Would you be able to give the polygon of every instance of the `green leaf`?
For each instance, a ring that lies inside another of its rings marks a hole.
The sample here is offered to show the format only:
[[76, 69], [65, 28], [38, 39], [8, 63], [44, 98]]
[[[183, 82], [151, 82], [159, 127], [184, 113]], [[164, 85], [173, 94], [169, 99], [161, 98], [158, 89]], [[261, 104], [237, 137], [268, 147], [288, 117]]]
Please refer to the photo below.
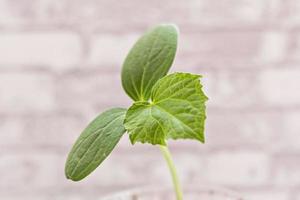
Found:
[[130, 136], [130, 139], [133, 144], [138, 141], [144, 143], [159, 144], [166, 145], [166, 139], [195, 139], [204, 143], [204, 128], [206, 116], [205, 111], [205, 103], [208, 99], [202, 91], [202, 86], [199, 81], [200, 75], [196, 75], [185, 73], [174, 73], [159, 80], [152, 89], [151, 98], [152, 102], [135, 102], [128, 110], [125, 118], [124, 125]]
[[145, 33], [135, 44], [127, 56], [123, 65], [122, 74], [122, 83], [123, 87], [126, 92], [133, 100], [138, 101], [147, 101], [150, 97], [151, 90], [154, 84], [161, 78], [166, 75], [173, 62], [175, 56], [177, 45], [177, 41], [178, 31], [176, 26], [172, 25], [160, 25]]
[[113, 108], [101, 114], [94, 120], [90, 123], [77, 140], [68, 156], [65, 168], [65, 173], [67, 178], [74, 181], [78, 181], [84, 178], [97, 168], [102, 162], [111, 152], [119, 141], [125, 131], [123, 124], [124, 119], [126, 111], [126, 109], [118, 108]]

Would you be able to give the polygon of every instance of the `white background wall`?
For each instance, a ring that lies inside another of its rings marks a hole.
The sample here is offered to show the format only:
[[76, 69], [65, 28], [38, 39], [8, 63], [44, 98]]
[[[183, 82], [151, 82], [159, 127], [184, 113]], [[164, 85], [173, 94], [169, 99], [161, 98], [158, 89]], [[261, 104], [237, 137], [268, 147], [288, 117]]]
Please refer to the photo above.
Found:
[[61, 200], [96, 199], [102, 195], [124, 189], [143, 185], [170, 184], [170, 178], [163, 159], [156, 148], [149, 145], [141, 145], [131, 146], [126, 135], [112, 155], [100, 168], [87, 179], [78, 183], [67, 181], [64, 176], [64, 164], [66, 156], [72, 144], [86, 124], [99, 113], [112, 106], [130, 106], [130, 101], [123, 91], [120, 82], [120, 71], [123, 60], [134, 41], [148, 28], [158, 23], [171, 22], [178, 24], [181, 31], [178, 53], [172, 70], [198, 73], [203, 75], [204, 88], [209, 97], [207, 128], [206, 132], [207, 144], [203, 145], [192, 141], [171, 142], [171, 147], [182, 181], [186, 184], [204, 184], [224, 186], [241, 192], [250, 199], [261, 200], [300, 200], [300, 30], [300, 0], [188, 0], [184, 1], [164, 0], [130, 0], [126, 1], [102, 0], [0, 0], [0, 200]]

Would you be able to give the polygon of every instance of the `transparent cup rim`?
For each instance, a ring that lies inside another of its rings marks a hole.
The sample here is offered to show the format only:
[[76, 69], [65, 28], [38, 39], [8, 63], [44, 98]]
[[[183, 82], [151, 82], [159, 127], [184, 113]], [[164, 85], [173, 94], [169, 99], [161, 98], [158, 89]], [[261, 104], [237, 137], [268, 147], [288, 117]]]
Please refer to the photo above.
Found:
[[[107, 195], [101, 198], [100, 200], [109, 200], [115, 198], [123, 197], [127, 197], [150, 193], [153, 193], [174, 192], [174, 190], [172, 186], [166, 185], [159, 186], [152, 185], [148, 186], [135, 187], [131, 189], [128, 189]], [[204, 185], [196, 185], [198, 186], [192, 185], [188, 185], [183, 188], [184, 192], [184, 193], [195, 192], [208, 193], [213, 194], [215, 193], [234, 198], [238, 200], [242, 200], [244, 199], [241, 194], [233, 190], [218, 186]]]

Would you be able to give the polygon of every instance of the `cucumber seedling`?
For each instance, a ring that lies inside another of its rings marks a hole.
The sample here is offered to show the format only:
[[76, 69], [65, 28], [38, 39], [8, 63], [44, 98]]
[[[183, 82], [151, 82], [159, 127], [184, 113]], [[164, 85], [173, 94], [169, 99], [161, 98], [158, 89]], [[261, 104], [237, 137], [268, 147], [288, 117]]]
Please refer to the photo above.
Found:
[[175, 25], [167, 24], [163, 24], [155, 27], [146, 32], [135, 44], [127, 56], [123, 65], [121, 76], [123, 88], [128, 95], [134, 102], [128, 109], [122, 108], [113, 108], [104, 112], [94, 119], [81, 134], [75, 143], [69, 154], [66, 162], [65, 171], [66, 177], [74, 181], [82, 180], [98, 167], [102, 162], [112, 151], [116, 146], [123, 134], [127, 131], [131, 143], [135, 144], [136, 142], [147, 143], [157, 146], [161, 149], [163, 155], [166, 160], [172, 176], [176, 194], [177, 200], [182, 200], [182, 191], [172, 158], [167, 146], [168, 139], [194, 139], [204, 143], [204, 128], [206, 116], [206, 110], [205, 103], [208, 99], [202, 90], [202, 86], [199, 79], [202, 76], [188, 73], [177, 73], [167, 74], [173, 62], [177, 48], [178, 30]]

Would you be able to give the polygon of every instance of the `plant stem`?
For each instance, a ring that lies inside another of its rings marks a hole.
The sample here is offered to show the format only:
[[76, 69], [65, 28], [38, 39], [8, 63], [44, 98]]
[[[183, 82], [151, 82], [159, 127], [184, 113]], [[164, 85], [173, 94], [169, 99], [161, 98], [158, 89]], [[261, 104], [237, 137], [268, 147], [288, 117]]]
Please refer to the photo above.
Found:
[[177, 200], [183, 200], [183, 195], [182, 190], [178, 176], [176, 170], [171, 154], [167, 146], [165, 146], [159, 145], [161, 151], [168, 165], [170, 172], [172, 176], [173, 183], [176, 194], [176, 196]]

